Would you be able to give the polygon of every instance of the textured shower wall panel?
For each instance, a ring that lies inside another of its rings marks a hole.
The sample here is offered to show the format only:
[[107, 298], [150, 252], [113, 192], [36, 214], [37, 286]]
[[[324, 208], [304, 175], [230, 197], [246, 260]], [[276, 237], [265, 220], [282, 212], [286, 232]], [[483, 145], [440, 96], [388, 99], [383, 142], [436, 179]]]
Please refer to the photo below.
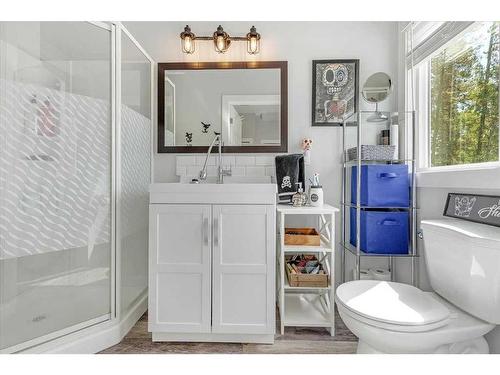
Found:
[[149, 192], [151, 156], [150, 142], [151, 120], [127, 106], [122, 105], [121, 120], [121, 172], [122, 176], [121, 197], [121, 224], [122, 234], [126, 236], [139, 231], [147, 233], [148, 223]]
[[122, 286], [121, 295], [122, 312], [126, 310], [130, 305], [147, 287], [147, 274], [148, 220], [149, 194], [151, 155], [151, 120], [129, 107], [122, 104], [121, 109], [121, 132], [120, 136], [121, 144], [121, 194], [119, 220], [120, 224], [121, 253], [122, 259], [121, 282]]
[[111, 149], [110, 106], [106, 101], [46, 88], [35, 85], [22, 84], [12, 81], [0, 80], [0, 92], [5, 93], [1, 106], [0, 132], [4, 135], [4, 146], [0, 152], [0, 259], [43, 253], [78, 247], [87, 247], [89, 258], [92, 254], [93, 245], [110, 242], [110, 177]]

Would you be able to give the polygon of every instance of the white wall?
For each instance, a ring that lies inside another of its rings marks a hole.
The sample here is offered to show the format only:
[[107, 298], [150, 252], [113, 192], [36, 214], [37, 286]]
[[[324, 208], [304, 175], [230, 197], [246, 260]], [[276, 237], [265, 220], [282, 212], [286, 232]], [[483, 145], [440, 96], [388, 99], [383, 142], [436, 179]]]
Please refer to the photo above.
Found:
[[[359, 82], [360, 90], [367, 77], [376, 72], [386, 72], [395, 82], [395, 90], [388, 99], [379, 105], [381, 110], [397, 110], [398, 44], [398, 23], [392, 22], [224, 22], [223, 27], [231, 35], [245, 35], [253, 24], [261, 35], [261, 53], [256, 56], [248, 56], [245, 43], [234, 43], [226, 54], [216, 54], [210, 41], [198, 43], [196, 52], [192, 55], [182, 54], [179, 34], [187, 23], [196, 35], [211, 35], [219, 23], [214, 22], [126, 22], [125, 25], [156, 62], [209, 61], [281, 60], [288, 61], [288, 153], [301, 152], [300, 146], [303, 138], [312, 138], [314, 142], [311, 157], [311, 164], [307, 166], [307, 174], [311, 175], [316, 172], [320, 174], [326, 202], [339, 207], [341, 191], [341, 140], [342, 130], [338, 127], [311, 127], [312, 61], [318, 59], [360, 59]], [[177, 182], [175, 154], [154, 154], [154, 182]], [[372, 105], [359, 98], [360, 109], [374, 109]], [[337, 220], [337, 228], [340, 229], [340, 220]], [[339, 272], [340, 261], [336, 267]]]
[[[194, 33], [200, 35], [211, 35], [218, 25], [216, 22], [127, 22], [124, 24], [157, 62], [200, 61], [284, 60], [288, 61], [289, 107], [289, 153], [300, 152], [300, 143], [302, 138], [309, 137], [314, 139], [311, 162], [307, 173], [319, 172], [322, 177], [326, 201], [338, 205], [340, 193], [341, 128], [330, 127], [324, 128], [311, 127], [311, 111], [312, 59], [344, 59], [355, 58], [360, 59], [360, 86], [373, 72], [384, 71], [396, 80], [397, 76], [398, 28], [396, 22], [224, 22], [223, 27], [231, 35], [245, 35], [253, 23], [262, 36], [261, 53], [255, 57], [248, 56], [245, 43], [234, 43], [226, 54], [217, 54], [210, 42], [198, 42], [195, 54], [189, 55], [182, 54], [179, 35], [186, 23], [190, 25]], [[171, 154], [155, 154], [155, 182], [176, 181], [175, 170], [175, 156]], [[388, 100], [382, 103], [381, 109], [395, 109], [396, 93], [394, 92]], [[367, 109], [373, 107], [360, 99], [361, 107]]]

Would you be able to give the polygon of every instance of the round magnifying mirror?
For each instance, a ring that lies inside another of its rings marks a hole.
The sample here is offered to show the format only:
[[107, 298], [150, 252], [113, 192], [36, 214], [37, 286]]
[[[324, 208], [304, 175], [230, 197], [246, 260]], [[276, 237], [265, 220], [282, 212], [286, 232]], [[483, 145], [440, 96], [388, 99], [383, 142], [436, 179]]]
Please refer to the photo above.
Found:
[[377, 72], [370, 76], [366, 81], [363, 86], [362, 90], [362, 94], [365, 100], [372, 103], [378, 103], [386, 99], [390, 93], [391, 88], [392, 84], [391, 78], [385, 73], [381, 72]]

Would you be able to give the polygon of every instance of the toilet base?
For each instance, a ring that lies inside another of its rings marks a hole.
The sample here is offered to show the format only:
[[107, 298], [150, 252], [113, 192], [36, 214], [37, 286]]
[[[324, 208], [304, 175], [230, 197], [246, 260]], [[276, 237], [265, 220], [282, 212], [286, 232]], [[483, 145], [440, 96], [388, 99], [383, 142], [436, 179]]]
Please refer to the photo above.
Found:
[[[436, 348], [432, 351], [426, 351], [411, 353], [392, 353], [393, 354], [489, 354], [489, 347], [487, 342], [483, 336], [475, 339], [443, 345]], [[367, 343], [359, 339], [357, 350], [357, 354], [392, 354], [387, 352], [383, 352], [367, 344]]]
[[387, 353], [377, 350], [364, 342], [360, 340], [359, 339], [356, 353], [359, 354], [387, 354]]

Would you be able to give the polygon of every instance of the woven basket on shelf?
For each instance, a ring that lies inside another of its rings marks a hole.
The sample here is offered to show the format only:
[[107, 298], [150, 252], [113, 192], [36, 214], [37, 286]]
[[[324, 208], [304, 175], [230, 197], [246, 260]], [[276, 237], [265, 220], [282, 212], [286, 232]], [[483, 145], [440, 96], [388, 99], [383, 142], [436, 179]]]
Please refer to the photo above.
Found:
[[[395, 154], [396, 146], [392, 145], [361, 145], [361, 160], [394, 160]], [[348, 160], [353, 160], [357, 159], [357, 147], [348, 148], [347, 152]]]

